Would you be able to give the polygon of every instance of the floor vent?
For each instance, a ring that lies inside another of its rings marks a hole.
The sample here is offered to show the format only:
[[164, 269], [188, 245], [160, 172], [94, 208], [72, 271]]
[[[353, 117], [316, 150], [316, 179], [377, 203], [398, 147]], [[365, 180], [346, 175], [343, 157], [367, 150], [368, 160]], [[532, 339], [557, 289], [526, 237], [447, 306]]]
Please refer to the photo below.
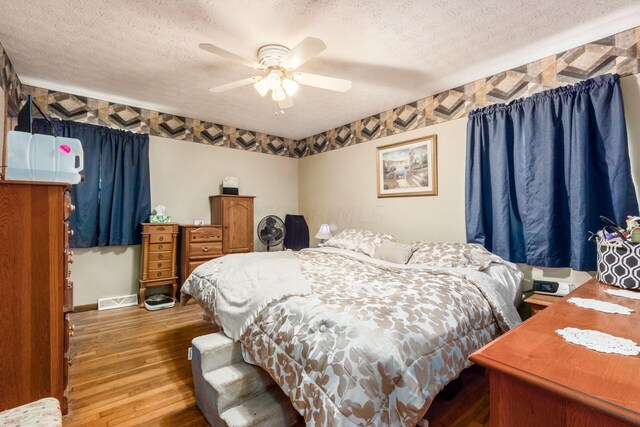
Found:
[[127, 295], [123, 296], [113, 297], [98, 299], [98, 310], [105, 310], [119, 308], [136, 305], [138, 304], [138, 296], [134, 294], [132, 295]]

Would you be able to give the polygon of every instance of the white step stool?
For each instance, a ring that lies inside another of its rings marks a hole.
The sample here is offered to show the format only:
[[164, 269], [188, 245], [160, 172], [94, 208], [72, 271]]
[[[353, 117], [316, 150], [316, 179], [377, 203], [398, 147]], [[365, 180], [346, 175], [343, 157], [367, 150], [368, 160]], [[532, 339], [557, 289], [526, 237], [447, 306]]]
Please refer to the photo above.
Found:
[[279, 426], [290, 427], [298, 421], [299, 415], [292, 405], [289, 399], [275, 383], [267, 372], [256, 366], [243, 362], [240, 346], [221, 332], [195, 338], [192, 342], [192, 370], [196, 401], [198, 407], [212, 426], [217, 427], [268, 427]]

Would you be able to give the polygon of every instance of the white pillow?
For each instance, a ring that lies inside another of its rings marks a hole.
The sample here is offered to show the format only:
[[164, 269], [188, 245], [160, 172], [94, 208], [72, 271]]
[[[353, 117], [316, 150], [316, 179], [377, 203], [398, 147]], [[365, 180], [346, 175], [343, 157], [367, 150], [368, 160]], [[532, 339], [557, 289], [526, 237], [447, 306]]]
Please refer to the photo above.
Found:
[[412, 245], [393, 242], [383, 242], [376, 250], [372, 258], [374, 258], [394, 263], [405, 264], [409, 261], [415, 249]]
[[395, 242], [395, 240], [392, 236], [382, 233], [373, 232], [368, 230], [354, 229], [345, 229], [324, 243], [324, 247], [334, 247], [363, 253], [372, 257], [376, 249], [383, 243], [388, 241]]

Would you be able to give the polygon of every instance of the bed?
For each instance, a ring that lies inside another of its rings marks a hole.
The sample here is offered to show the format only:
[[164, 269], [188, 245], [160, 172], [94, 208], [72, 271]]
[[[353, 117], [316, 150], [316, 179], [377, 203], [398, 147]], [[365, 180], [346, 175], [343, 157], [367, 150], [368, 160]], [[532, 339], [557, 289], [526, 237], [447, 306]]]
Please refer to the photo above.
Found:
[[[470, 364], [469, 355], [520, 322], [515, 306], [522, 277], [513, 266], [494, 257], [483, 256], [471, 262], [449, 262], [441, 252], [435, 258], [443, 262], [400, 264], [379, 260], [352, 248], [327, 247], [291, 253], [311, 290], [309, 294], [283, 296], [261, 306], [245, 325], [239, 338], [245, 361], [264, 368], [289, 397], [308, 425], [326, 426], [380, 425], [415, 426], [440, 390]], [[223, 324], [216, 301], [221, 298], [218, 279], [226, 258], [222, 258], [200, 265], [182, 286], [183, 303], [193, 296], [217, 324]]]

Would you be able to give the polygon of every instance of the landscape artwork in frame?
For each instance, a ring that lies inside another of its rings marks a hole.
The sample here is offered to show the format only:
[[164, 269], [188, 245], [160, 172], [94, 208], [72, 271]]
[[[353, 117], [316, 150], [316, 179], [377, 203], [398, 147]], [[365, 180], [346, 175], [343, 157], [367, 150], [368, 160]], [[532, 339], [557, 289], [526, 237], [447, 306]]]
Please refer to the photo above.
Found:
[[385, 146], [378, 147], [377, 154], [377, 189], [378, 197], [427, 196], [437, 195], [437, 138], [435, 134], [421, 138]]

